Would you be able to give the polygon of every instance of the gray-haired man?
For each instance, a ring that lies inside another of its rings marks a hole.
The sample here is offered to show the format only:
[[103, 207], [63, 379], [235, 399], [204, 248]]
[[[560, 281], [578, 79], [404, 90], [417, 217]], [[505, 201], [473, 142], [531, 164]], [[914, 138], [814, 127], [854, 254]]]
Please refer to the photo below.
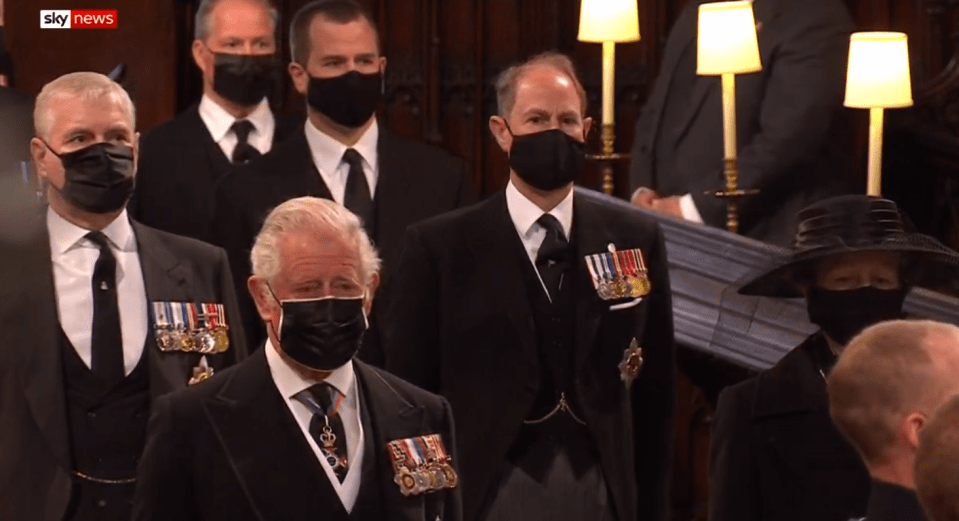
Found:
[[336, 202], [305, 196], [281, 204], [268, 215], [251, 251], [253, 272], [248, 285], [269, 336], [264, 348], [239, 365], [186, 392], [172, 394], [158, 405], [150, 424], [148, 442], [140, 468], [134, 516], [137, 521], [157, 520], [237, 521], [254, 520], [460, 520], [460, 511], [451, 409], [445, 400], [353, 359], [360, 346], [379, 279], [379, 259], [358, 218]]

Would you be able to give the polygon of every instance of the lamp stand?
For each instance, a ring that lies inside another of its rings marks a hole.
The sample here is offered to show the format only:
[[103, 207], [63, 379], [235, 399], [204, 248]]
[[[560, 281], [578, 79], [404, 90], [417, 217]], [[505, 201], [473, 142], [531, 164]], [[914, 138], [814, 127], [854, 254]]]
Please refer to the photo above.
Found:
[[726, 183], [726, 191], [706, 192], [706, 194], [727, 200], [727, 230], [733, 233], [738, 233], [739, 222], [738, 217], [738, 199], [744, 196], [757, 194], [759, 190], [738, 190], [738, 162], [737, 151], [736, 116], [735, 74], [722, 74], [722, 90], [724, 133], [724, 175]]
[[869, 144], [868, 174], [867, 183], [867, 195], [872, 196], [881, 196], [881, 174], [884, 116], [884, 108], [870, 108]]

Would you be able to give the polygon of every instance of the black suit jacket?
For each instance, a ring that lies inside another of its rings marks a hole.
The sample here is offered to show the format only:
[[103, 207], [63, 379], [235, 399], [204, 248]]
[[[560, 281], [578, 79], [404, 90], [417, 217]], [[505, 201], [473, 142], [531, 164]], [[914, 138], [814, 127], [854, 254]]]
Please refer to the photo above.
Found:
[[[508, 212], [505, 195], [501, 192], [482, 203], [420, 223], [408, 231], [406, 248], [397, 276], [392, 326], [384, 344], [388, 371], [449, 399], [459, 428], [458, 442], [464, 486], [464, 519], [475, 520], [506, 457], [535, 401], [541, 376], [532, 312], [524, 278], [518, 234]], [[635, 306], [614, 310], [598, 297], [589, 277], [580, 270], [574, 339], [575, 384], [589, 431], [594, 440], [619, 521], [664, 520], [674, 414], [674, 356], [672, 318], [666, 256], [660, 227], [627, 204], [589, 190], [575, 189], [573, 231], [577, 259], [605, 251], [610, 243], [619, 250], [642, 249], [653, 290]], [[639, 377], [628, 391], [620, 377], [619, 364], [633, 337], [640, 343], [645, 361]]]
[[898, 485], [878, 480], [873, 480], [865, 521], [929, 521], [915, 491]]
[[[33, 240], [29, 245], [1, 246], [0, 282], [0, 490], [0, 510], [4, 521], [61, 521], [71, 494], [71, 460], [61, 358], [60, 331], [48, 235], [44, 223], [37, 223]], [[133, 222], [147, 296], [150, 301], [215, 302], [224, 304], [230, 329], [230, 349], [223, 355], [207, 355], [211, 366], [218, 370], [246, 356], [246, 348], [225, 254], [212, 246], [152, 229]], [[186, 387], [193, 368], [198, 365], [201, 355], [190, 353], [163, 353], [154, 345], [146, 345], [151, 396], [155, 398], [168, 392]]]
[[[854, 183], [850, 112], [842, 108], [849, 36], [855, 26], [842, 0], [757, 0], [753, 3], [763, 72], [736, 76], [740, 189], [761, 189], [761, 193], [740, 200], [740, 233], [767, 242], [788, 246], [796, 226], [796, 212], [817, 200], [859, 189]], [[698, 6], [710, 0], [690, 1], [669, 35], [659, 76], [637, 123], [630, 173], [632, 190], [645, 185], [665, 195], [691, 194], [705, 224], [725, 228], [726, 202], [703, 192], [724, 189], [721, 83], [719, 78], [694, 76], [695, 70], [680, 69], [681, 62], [695, 68]], [[673, 152], [673, 161], [666, 165], [656, 164], [657, 140], [668, 140], [667, 147]], [[669, 96], [674, 91], [691, 92], [691, 101]], [[693, 85], [673, 85], [673, 77]], [[687, 50], [694, 56], [692, 61], [681, 59]], [[675, 111], [667, 111], [667, 104], [681, 104]]]
[[[390, 286], [403, 246], [403, 235], [408, 226], [422, 220], [475, 202], [476, 196], [464, 161], [438, 148], [398, 137], [380, 126], [377, 146], [379, 171], [374, 198], [374, 232], [372, 237], [382, 261], [380, 288], [371, 314], [372, 326], [360, 354], [361, 358], [374, 365], [382, 366], [382, 359], [377, 340], [382, 327], [389, 320], [384, 315], [391, 295]], [[250, 250], [267, 214], [275, 207], [292, 198], [310, 196], [333, 199], [314, 163], [302, 126], [290, 139], [262, 158], [228, 175], [217, 188], [213, 241], [227, 249], [248, 331], [252, 331], [249, 344], [258, 346], [265, 338], [261, 320], [246, 288], [251, 271]]]
[[[209, 241], [210, 221], [213, 212], [215, 184], [234, 167], [213, 138], [199, 115], [197, 103], [173, 119], [157, 126], [145, 134], [141, 140], [135, 191], [130, 204], [131, 215], [140, 222], [167, 232]], [[275, 114], [274, 146], [294, 133], [302, 119]]]
[[825, 380], [812, 354], [813, 350], [824, 347], [825, 339], [817, 333], [788, 354], [775, 366], [748, 380], [724, 390], [720, 395], [713, 428], [710, 461], [710, 477], [709, 520], [717, 521], [843, 521], [864, 515], [870, 488], [869, 476], [857, 452], [835, 426], [829, 416]]
[[[330, 510], [329, 501], [339, 501], [325, 474], [274, 383], [262, 348], [242, 364], [193, 388], [164, 397], [157, 403], [148, 430], [148, 441], [139, 469], [133, 516], [137, 521], [290, 521], [323, 519], [323, 513]], [[374, 432], [364, 432], [374, 439], [380, 466], [377, 472], [383, 490], [385, 521], [409, 521], [460, 520], [459, 488], [429, 494], [404, 497], [395, 482], [386, 447], [390, 441], [439, 432], [450, 450], [454, 450], [452, 416], [445, 400], [355, 360], [354, 367]]]

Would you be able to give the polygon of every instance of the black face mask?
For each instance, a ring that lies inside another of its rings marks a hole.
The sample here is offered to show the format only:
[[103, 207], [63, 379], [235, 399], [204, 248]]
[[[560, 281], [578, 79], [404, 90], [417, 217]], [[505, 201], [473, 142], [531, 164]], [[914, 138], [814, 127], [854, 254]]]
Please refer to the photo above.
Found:
[[833, 340], [844, 346], [867, 327], [883, 321], [903, 318], [902, 308], [908, 289], [881, 290], [870, 286], [852, 290], [834, 291], [816, 287], [811, 288], [807, 297], [807, 307], [810, 321], [818, 326]]
[[546, 191], [558, 189], [575, 180], [581, 173], [585, 157], [585, 145], [558, 129], [553, 129], [534, 133], [513, 136], [512, 146], [509, 155], [509, 162], [511, 167], [521, 179], [534, 188]]
[[249, 106], [258, 104], [267, 94], [277, 78], [278, 63], [274, 55], [253, 55], [214, 53], [214, 66], [213, 89], [224, 98], [240, 105]]
[[360, 348], [363, 335], [368, 327], [367, 317], [363, 308], [363, 297], [349, 298], [325, 297], [316, 299], [288, 300], [280, 302], [282, 309], [280, 328], [277, 337], [284, 353], [299, 364], [317, 371], [332, 371], [342, 366], [354, 357]]
[[73, 152], [58, 154], [44, 142], [48, 149], [60, 159], [65, 171], [65, 182], [63, 188], [59, 190], [65, 200], [77, 208], [87, 212], [101, 214], [113, 212], [122, 209], [129, 199], [134, 189], [134, 164], [132, 147], [103, 142], [95, 144]]
[[349, 128], [356, 128], [361, 126], [373, 116], [382, 96], [382, 76], [379, 72], [371, 74], [363, 74], [357, 71], [352, 71], [345, 74], [330, 78], [322, 78], [310, 77], [307, 95], [307, 102], [314, 109], [328, 117], [337, 124]]

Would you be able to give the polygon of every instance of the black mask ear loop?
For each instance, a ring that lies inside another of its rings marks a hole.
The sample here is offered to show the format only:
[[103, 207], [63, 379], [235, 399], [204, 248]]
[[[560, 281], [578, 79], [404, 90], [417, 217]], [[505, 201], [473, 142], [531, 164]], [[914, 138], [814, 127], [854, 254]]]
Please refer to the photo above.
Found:
[[[272, 287], [269, 283], [265, 283], [267, 287], [270, 294], [277, 304], [279, 306], [281, 314], [280, 319], [280, 330], [282, 330], [283, 312], [282, 304], [280, 300], [275, 294]], [[273, 332], [276, 337], [278, 342], [281, 340], [280, 336], [280, 332], [273, 325], [272, 321], [268, 321], [268, 325]]]

